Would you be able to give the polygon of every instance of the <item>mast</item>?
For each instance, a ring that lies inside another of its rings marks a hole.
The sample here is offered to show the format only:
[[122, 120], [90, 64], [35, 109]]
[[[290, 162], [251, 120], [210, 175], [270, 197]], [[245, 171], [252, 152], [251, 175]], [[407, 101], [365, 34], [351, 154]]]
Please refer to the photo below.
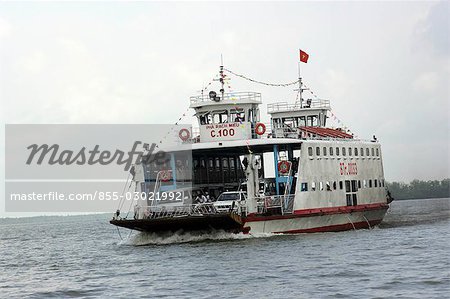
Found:
[[301, 63], [299, 60], [298, 65], [298, 74], [299, 88], [298, 90], [299, 94], [300, 108], [303, 108], [302, 90], [302, 81], [300, 69], [300, 63]]
[[222, 95], [221, 99], [223, 100], [224, 98], [224, 75], [223, 68], [224, 70], [223, 61], [223, 56], [221, 53], [221, 58], [220, 73], [219, 71], [220, 75], [220, 79], [219, 79], [221, 84], [221, 88], [220, 91]]

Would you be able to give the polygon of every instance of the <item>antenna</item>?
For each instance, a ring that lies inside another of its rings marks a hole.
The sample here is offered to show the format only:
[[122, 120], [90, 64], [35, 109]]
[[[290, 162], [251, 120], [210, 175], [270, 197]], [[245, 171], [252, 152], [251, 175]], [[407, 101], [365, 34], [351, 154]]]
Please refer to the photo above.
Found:
[[220, 79], [219, 80], [221, 84], [221, 88], [220, 91], [222, 95], [222, 99], [224, 99], [224, 75], [223, 68], [224, 70], [223, 61], [223, 56], [221, 53], [221, 58], [220, 73], [219, 71], [220, 75]]

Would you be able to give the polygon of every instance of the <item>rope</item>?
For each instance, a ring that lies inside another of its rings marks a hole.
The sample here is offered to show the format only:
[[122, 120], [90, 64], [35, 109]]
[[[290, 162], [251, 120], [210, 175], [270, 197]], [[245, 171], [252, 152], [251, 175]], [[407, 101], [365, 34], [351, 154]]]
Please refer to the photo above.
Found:
[[238, 74], [228, 69], [224, 68], [224, 72], [225, 71], [231, 74], [249, 81], [260, 84], [268, 86], [281, 87], [286, 87], [300, 83], [299, 82], [299, 80], [293, 81], [295, 82], [285, 83], [268, 83], [252, 79], [240, 74]]

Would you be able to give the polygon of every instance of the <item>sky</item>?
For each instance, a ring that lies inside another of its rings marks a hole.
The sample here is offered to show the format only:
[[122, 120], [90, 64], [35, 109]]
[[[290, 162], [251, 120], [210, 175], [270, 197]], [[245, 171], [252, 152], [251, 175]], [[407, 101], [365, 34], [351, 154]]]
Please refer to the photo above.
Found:
[[[294, 82], [298, 76], [298, 48], [306, 51], [310, 56], [307, 64], [301, 64], [302, 79], [318, 97], [330, 100], [335, 115], [360, 138], [369, 139], [375, 134], [382, 144], [385, 178], [389, 181], [405, 181], [450, 178], [449, 64], [449, 1], [352, 2], [0, 2], [0, 120], [2, 124], [120, 123], [175, 123], [188, 109], [190, 96], [197, 94], [217, 74], [221, 54], [226, 68], [254, 79], [271, 83]], [[233, 91], [254, 91], [263, 93], [263, 115], [268, 103], [296, 100], [293, 88], [271, 88], [231, 77], [230, 86]], [[0, 150], [1, 179], [4, 179], [4, 141]], [[193, 122], [192, 109], [182, 121], [186, 123]], [[4, 129], [0, 137], [4, 140]]]

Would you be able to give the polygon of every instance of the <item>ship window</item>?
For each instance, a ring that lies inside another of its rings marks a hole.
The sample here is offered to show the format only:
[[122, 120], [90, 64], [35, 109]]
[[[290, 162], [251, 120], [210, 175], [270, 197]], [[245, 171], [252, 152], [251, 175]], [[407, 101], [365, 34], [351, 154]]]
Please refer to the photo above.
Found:
[[330, 147], [329, 150], [329, 155], [332, 156], [333, 156], [333, 147]]
[[376, 178], [374, 181], [374, 187], [378, 187], [378, 181]]
[[345, 156], [346, 156], [346, 149], [344, 146], [342, 149], [342, 155]]
[[343, 190], [343, 181], [339, 181], [339, 186], [340, 190]]
[[245, 120], [245, 114], [243, 109], [234, 109], [230, 111], [231, 118], [232, 122], [244, 122]]
[[367, 156], [371, 155], [369, 153], [369, 148], [366, 148], [366, 156]]
[[303, 182], [301, 185], [301, 191], [308, 191], [308, 186], [307, 182]]
[[375, 156], [374, 152], [374, 148], [372, 148], [371, 151], [371, 156]]
[[212, 158], [211, 157], [208, 161], [208, 166], [211, 170], [214, 166], [214, 162]]
[[311, 191], [315, 191], [316, 189], [316, 184], [317, 183], [313, 182], [311, 184]]
[[230, 168], [234, 169], [235, 167], [235, 158], [233, 157], [231, 158], [230, 159]]
[[347, 206], [352, 206], [352, 195], [350, 194], [346, 194], [346, 200]]
[[339, 154], [339, 147], [336, 147], [336, 156], [339, 156], [340, 152]]
[[352, 156], [352, 149], [350, 146], [348, 150], [349, 156]]
[[358, 189], [361, 189], [361, 180], [358, 180]]
[[379, 154], [379, 150], [380, 149], [376, 148], [376, 155], [378, 158]]
[[350, 180], [346, 180], [345, 183], [345, 191], [347, 192], [351, 192], [351, 185]]
[[313, 156], [313, 151], [312, 147], [308, 147], [308, 154], [309, 156]]
[[306, 118], [303, 116], [299, 118], [299, 126], [306, 126]]
[[364, 156], [364, 152], [362, 147], [360, 150], [360, 155], [363, 156]]
[[319, 182], [319, 190], [322, 191], [323, 191], [323, 182]]
[[385, 183], [383, 178], [381, 181], [382, 183], [382, 187], [385, 187]]
[[217, 158], [215, 160], [216, 164], [215, 162], [216, 168], [216, 169], [220, 169], [220, 160], [221, 159]]
[[317, 126], [318, 124], [318, 119], [317, 115], [313, 115], [311, 116], [307, 116], [307, 126]]
[[363, 188], [367, 188], [367, 183], [365, 179], [363, 181]]
[[372, 188], [372, 180], [367, 181], [370, 182], [368, 184], [369, 188]]
[[223, 168], [228, 168], [228, 159], [227, 158], [223, 158], [222, 163]]
[[331, 185], [329, 181], [327, 181], [326, 184], [326, 189], [327, 191], [331, 191]]
[[316, 147], [316, 155], [319, 156], [320, 156], [320, 147]]
[[355, 156], [358, 156], [358, 149], [356, 148], [355, 147], [354, 152]]
[[323, 147], [323, 155], [326, 156], [327, 155], [327, 151], [326, 147]]

